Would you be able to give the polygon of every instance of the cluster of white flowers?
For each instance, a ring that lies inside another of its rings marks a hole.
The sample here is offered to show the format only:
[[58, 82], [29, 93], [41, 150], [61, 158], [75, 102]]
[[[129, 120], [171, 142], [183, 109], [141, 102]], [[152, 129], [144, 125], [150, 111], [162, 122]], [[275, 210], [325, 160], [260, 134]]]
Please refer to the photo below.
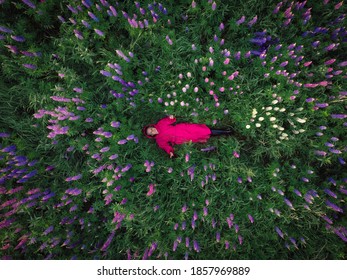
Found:
[[[270, 106], [264, 107], [261, 108], [261, 116], [258, 116], [258, 110], [254, 107], [252, 111], [252, 115], [250, 120], [251, 124], [246, 124], [246, 129], [250, 129], [252, 123], [257, 128], [261, 127], [265, 119], [268, 119], [270, 126], [278, 131], [278, 138], [276, 142], [277, 144], [284, 140], [289, 140], [289, 136], [285, 129], [280, 123], [285, 119], [287, 120], [291, 127], [291, 132], [294, 134], [298, 134], [306, 132], [304, 129], [298, 128], [298, 125], [306, 123], [307, 119], [304, 117], [299, 117], [295, 115], [299, 113], [303, 110], [303, 107], [296, 109], [295, 113], [293, 112], [288, 113], [285, 107], [275, 106], [283, 100], [280, 98], [276, 98], [278, 96], [275, 94], [272, 95], [275, 99], [272, 101]], [[285, 116], [280, 116], [281, 112], [287, 115]]]
[[[166, 107], [170, 106], [174, 106], [177, 104], [176, 103], [183, 107], [189, 107], [190, 103], [183, 101], [185, 100], [180, 101], [176, 99], [182, 92], [183, 94], [187, 93], [189, 89], [194, 91], [195, 93], [199, 92], [199, 87], [196, 86], [192, 89], [188, 82], [180, 89], [182, 90], [173, 91], [170, 95], [170, 93], [165, 96], [170, 99], [165, 101], [161, 98], [157, 98], [159, 103], [163, 103]], [[178, 85], [180, 85], [184, 82], [184, 78], [192, 79], [192, 73], [188, 71], [185, 75], [181, 73], [178, 76]], [[196, 98], [195, 100], [198, 104], [203, 105], [203, 102], [199, 99], [201, 98]], [[174, 89], [177, 87], [174, 85], [170, 87]], [[172, 98], [174, 98], [174, 100], [170, 100]]]

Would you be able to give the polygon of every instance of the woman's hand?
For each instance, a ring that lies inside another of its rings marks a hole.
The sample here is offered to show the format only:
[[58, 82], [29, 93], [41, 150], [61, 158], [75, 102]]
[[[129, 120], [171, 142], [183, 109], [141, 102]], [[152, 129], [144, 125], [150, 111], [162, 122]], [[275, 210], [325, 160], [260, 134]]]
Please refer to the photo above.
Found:
[[169, 115], [169, 119], [174, 119], [175, 117], [173, 115]]
[[174, 155], [174, 153], [172, 152], [170, 152], [170, 157], [171, 159]]

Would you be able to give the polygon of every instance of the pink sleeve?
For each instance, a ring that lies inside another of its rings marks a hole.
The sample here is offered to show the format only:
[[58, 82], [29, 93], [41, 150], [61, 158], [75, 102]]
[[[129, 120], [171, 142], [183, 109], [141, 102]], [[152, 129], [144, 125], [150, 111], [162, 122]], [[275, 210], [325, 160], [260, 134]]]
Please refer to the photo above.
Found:
[[176, 122], [176, 118], [172, 119], [168, 118], [170, 117], [166, 117], [158, 121], [157, 125], [161, 126], [162, 125], [169, 125], [175, 122]]
[[174, 150], [170, 145], [168, 141], [168, 139], [162, 138], [158, 139], [156, 139], [156, 141], [159, 147], [165, 151], [166, 153], [170, 154], [170, 152], [174, 153]]

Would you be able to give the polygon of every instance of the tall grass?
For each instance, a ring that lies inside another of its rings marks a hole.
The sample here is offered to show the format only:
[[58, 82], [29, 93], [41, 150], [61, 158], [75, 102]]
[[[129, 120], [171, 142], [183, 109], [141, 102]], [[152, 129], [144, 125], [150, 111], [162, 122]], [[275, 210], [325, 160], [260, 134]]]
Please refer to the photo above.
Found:
[[[345, 20], [346, 6], [336, 1], [242, 1], [171, 1], [167, 3], [119, 1], [1, 1], [0, 44], [1, 48], [0, 131], [0, 172], [1, 212], [0, 229], [2, 259], [318, 259], [346, 259], [346, 143], [345, 138], [346, 116], [346, 31]], [[152, 141], [142, 135], [142, 127], [171, 114], [177, 117], [177, 122], [204, 123], [212, 127], [233, 129], [233, 137], [212, 137], [207, 144], [186, 144], [174, 147], [177, 158], [172, 159]]]

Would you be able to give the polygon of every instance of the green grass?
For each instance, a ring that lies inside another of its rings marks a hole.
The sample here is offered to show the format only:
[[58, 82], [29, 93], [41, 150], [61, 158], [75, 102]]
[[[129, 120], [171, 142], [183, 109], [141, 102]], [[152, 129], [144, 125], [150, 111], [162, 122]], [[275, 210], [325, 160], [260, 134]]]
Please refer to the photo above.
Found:
[[[167, 14], [154, 7], [159, 19], [154, 23], [148, 8], [149, 1], [140, 1], [147, 13], [143, 16], [132, 1], [108, 1], [117, 9], [118, 17], [109, 17], [106, 8], [98, 0], [88, 9], [80, 3], [81, 10], [76, 15], [67, 8], [69, 4], [76, 8], [78, 4], [73, 1], [45, 1], [32, 10], [20, 1], [1, 3], [0, 26], [12, 29], [14, 34], [0, 32], [4, 37], [0, 42], [1, 81], [0, 86], [0, 132], [10, 133], [10, 137], [0, 137], [0, 175], [1, 205], [13, 199], [12, 205], [0, 207], [0, 231], [1, 255], [3, 259], [125, 259], [129, 257], [133, 259], [318, 259], [346, 259], [346, 222], [345, 117], [335, 118], [331, 114], [345, 114], [346, 67], [337, 65], [345, 60], [346, 37], [342, 31], [335, 39], [333, 31], [346, 29], [345, 18], [331, 26], [333, 21], [346, 11], [345, 5], [335, 11], [336, 0], [324, 6], [323, 1], [309, 1], [303, 9], [292, 9], [292, 23], [284, 27], [285, 13], [291, 3], [284, 3], [278, 14], [273, 14], [277, 1], [216, 1], [218, 7], [213, 12], [210, 1], [203, 1], [193, 8], [190, 1], [164, 3]], [[231, 128], [235, 133], [232, 137], [212, 137], [207, 144], [186, 144], [174, 147], [177, 158], [172, 159], [151, 140], [142, 135], [142, 127], [171, 114], [177, 117], [177, 122], [203, 123], [219, 128]], [[72, 120], [61, 115], [56, 124], [69, 127], [68, 133], [49, 138], [51, 120], [57, 120], [57, 115], [34, 118], [40, 110], [58, 113], [62, 108], [80, 119]], [[259, 49], [251, 40], [264, 30], [271, 39], [264, 58], [253, 54], [248, 57], [246, 52]], [[137, 21], [149, 20], [147, 28], [133, 28], [121, 11], [137, 15]], [[21, 51], [40, 52], [41, 56], [32, 57], [11, 53], [6, 45], [16, 46]], [[123, 78], [123, 84], [101, 74], [101, 69]], [[304, 36], [304, 32], [314, 31], [317, 26], [327, 28], [328, 32]], [[16, 182], [33, 169], [38, 173], [24, 183]], [[52, 100], [51, 96], [84, 100], [64, 103]], [[278, 69], [297, 74], [291, 81], [287, 76], [277, 74]], [[303, 25], [303, 15], [310, 7], [312, 18]], [[129, 140], [124, 146], [117, 143], [133, 134], [139, 141]], [[109, 138], [95, 134], [100, 128], [113, 134]], [[17, 43], [10, 35], [23, 35], [27, 41]], [[342, 213], [327, 207], [327, 199], [341, 209]], [[131, 61], [126, 63], [115, 51], [120, 49]], [[322, 81], [329, 81], [328, 86], [304, 87]], [[327, 77], [329, 67], [343, 72]], [[21, 166], [16, 156], [27, 156], [28, 161]], [[30, 191], [40, 188], [41, 195], [34, 199]], [[146, 160], [155, 164], [148, 173], [144, 164]], [[37, 65], [36, 71], [22, 67], [26, 63]], [[119, 64], [122, 73], [117, 74], [110, 64]], [[230, 63], [225, 63], [224, 50], [230, 51]], [[148, 197], [149, 184], [155, 184], [155, 192]], [[292, 55], [305, 57], [297, 66]], [[81, 179], [72, 182], [65, 179], [80, 174]], [[324, 50], [331, 42], [338, 45], [331, 51]], [[15, 153], [3, 149], [10, 145], [16, 145]], [[246, 24], [257, 15], [259, 20], [252, 26]], [[208, 153], [200, 150], [215, 145], [215, 150]], [[94, 22], [87, 11], [94, 13], [100, 21]], [[243, 15], [247, 18], [241, 25], [235, 24]], [[318, 39], [322, 43], [315, 49], [311, 44]], [[82, 33], [83, 41], [75, 36], [76, 29]], [[188, 170], [194, 166], [194, 180], [189, 175]], [[323, 218], [324, 214], [333, 221], [330, 226]], [[78, 195], [69, 194], [72, 188], [80, 190]], [[331, 66], [323, 64], [334, 57], [335, 61]], [[105, 36], [96, 35], [94, 28], [101, 30]], [[293, 43], [297, 43], [292, 54], [288, 48]], [[277, 226], [284, 233], [282, 239], [276, 231]], [[218, 106], [211, 93], [211, 89], [218, 97]], [[56, 16], [63, 16], [67, 22], [61, 23]], [[86, 20], [92, 28], [88, 29], [81, 23]], [[35, 166], [27, 165], [34, 159], [39, 160]], [[120, 127], [113, 127], [110, 123], [120, 121]], [[50, 226], [55, 226], [52, 232], [43, 234]], [[336, 151], [328, 149], [327, 143], [333, 144]], [[46, 201], [43, 197], [51, 193], [55, 194]], [[328, 196], [327, 190], [332, 191], [337, 197]], [[239, 50], [241, 54], [240, 59], [233, 57]], [[109, 147], [109, 152], [99, 152], [104, 147]], [[10, 191], [20, 186], [24, 187], [14, 193]], [[325, 156], [318, 155], [317, 150], [326, 152]], [[227, 78], [238, 70], [233, 80]], [[167, 34], [172, 41], [172, 46], [166, 40]], [[125, 94], [121, 99], [112, 94]], [[114, 238], [105, 244], [114, 231]], [[326, 102], [328, 107], [316, 108]], [[118, 153], [116, 160], [108, 158]], [[93, 122], [84, 122], [88, 118], [93, 118]], [[135, 88], [137, 94], [128, 94]], [[290, 200], [292, 208], [284, 202]], [[287, 60], [288, 66], [280, 66]], [[311, 60], [311, 66], [303, 66]], [[129, 170], [121, 172], [129, 164]], [[232, 223], [228, 220], [234, 214]]]

